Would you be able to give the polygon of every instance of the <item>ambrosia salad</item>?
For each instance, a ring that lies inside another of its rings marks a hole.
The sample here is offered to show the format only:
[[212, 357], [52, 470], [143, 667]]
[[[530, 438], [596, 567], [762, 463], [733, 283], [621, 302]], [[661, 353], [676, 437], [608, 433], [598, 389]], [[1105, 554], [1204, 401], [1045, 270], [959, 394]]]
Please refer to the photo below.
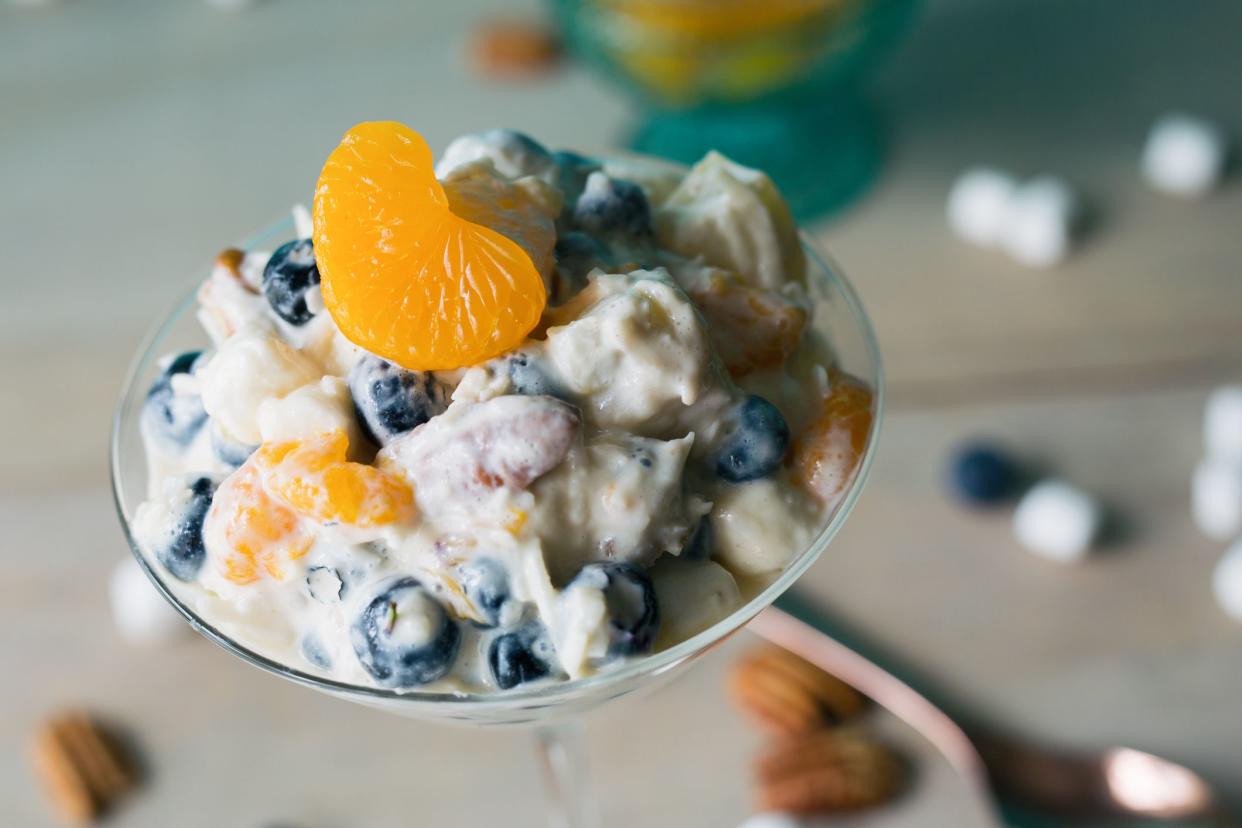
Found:
[[167, 357], [142, 413], [151, 489], [134, 522], [138, 543], [192, 609], [237, 642], [298, 669], [361, 685], [480, 692], [582, 677], [684, 640], [726, 616], [809, 545], [854, 475], [871, 425], [871, 390], [838, 369], [825, 338], [812, 329], [802, 246], [787, 208], [767, 177], [712, 153], [687, 171], [652, 162], [595, 159], [546, 149], [520, 132], [497, 130], [457, 138], [436, 163], [421, 136], [398, 123], [359, 123], [330, 155], [319, 177], [310, 226], [273, 252], [226, 250], [199, 290], [199, 316], [212, 347]]

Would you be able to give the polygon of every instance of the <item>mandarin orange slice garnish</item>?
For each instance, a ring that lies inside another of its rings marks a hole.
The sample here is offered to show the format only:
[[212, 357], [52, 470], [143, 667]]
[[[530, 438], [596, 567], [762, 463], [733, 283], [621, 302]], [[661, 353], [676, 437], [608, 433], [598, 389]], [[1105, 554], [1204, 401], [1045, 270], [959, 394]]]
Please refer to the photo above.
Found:
[[221, 483], [214, 497], [204, 531], [213, 534], [218, 530], [225, 549], [220, 565], [224, 578], [240, 585], [252, 584], [265, 573], [278, 581], [284, 578], [283, 563], [304, 557], [311, 545], [312, 539], [302, 526], [296, 513], [269, 497], [263, 486], [259, 468], [251, 459]]
[[825, 503], [833, 503], [844, 491], [854, 474], [865, 449], [873, 418], [873, 395], [871, 389], [858, 379], [834, 370], [831, 374], [831, 390], [822, 402], [819, 415], [795, 443], [790, 459], [796, 478], [813, 494]]
[[261, 471], [268, 491], [283, 504], [298, 513], [324, 524], [341, 523], [360, 528], [369, 529], [409, 519], [415, 514], [412, 488], [396, 475], [371, 466], [347, 461], [348, 439], [342, 431], [330, 431], [305, 440], [265, 444], [255, 453], [254, 462]]
[[530, 255], [510, 237], [454, 213], [448, 197], [434, 174], [432, 155], [425, 141], [414, 130], [395, 122], [364, 122], [352, 128], [330, 154], [319, 177], [314, 200], [314, 250], [321, 277], [324, 304], [346, 339], [410, 370], [452, 369], [476, 364], [516, 347], [537, 324], [547, 301], [546, 286]]

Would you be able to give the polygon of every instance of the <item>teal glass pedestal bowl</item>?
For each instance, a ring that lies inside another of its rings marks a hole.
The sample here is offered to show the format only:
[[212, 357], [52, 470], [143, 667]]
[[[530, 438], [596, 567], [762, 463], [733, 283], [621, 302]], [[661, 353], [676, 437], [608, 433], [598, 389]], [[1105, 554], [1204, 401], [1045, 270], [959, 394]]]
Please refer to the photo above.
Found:
[[711, 149], [769, 173], [801, 220], [820, 216], [839, 210], [863, 192], [880, 167], [883, 142], [879, 122], [863, 91], [864, 78], [907, 29], [918, 0], [552, 0], [556, 15], [571, 53], [598, 68], [633, 94], [644, 112], [628, 143], [631, 150], [692, 164]]

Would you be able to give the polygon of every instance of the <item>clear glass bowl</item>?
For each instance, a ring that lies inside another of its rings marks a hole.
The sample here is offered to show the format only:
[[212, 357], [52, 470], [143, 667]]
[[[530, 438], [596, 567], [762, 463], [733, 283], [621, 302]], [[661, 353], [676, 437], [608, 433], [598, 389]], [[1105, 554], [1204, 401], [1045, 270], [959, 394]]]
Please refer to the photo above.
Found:
[[[144, 340], [125, 380], [112, 428], [110, 454], [114, 499], [123, 530], [137, 560], [159, 592], [204, 636], [243, 660], [277, 676], [353, 702], [420, 719], [468, 725], [531, 725], [536, 729], [539, 763], [545, 778], [549, 825], [567, 828], [589, 828], [599, 824], [585, 775], [579, 715], [612, 699], [660, 685], [735, 632], [776, 600], [825, 550], [849, 514], [863, 486], [874, 454], [884, 401], [881, 365], [875, 334], [851, 286], [836, 267], [804, 239], [808, 262], [808, 289], [815, 304], [814, 325], [819, 334], [828, 338], [842, 368], [868, 383], [874, 391], [874, 415], [863, 456], [848, 489], [812, 543], [795, 558], [774, 580], [734, 613], [695, 636], [672, 647], [587, 678], [501, 692], [469, 694], [386, 689], [338, 682], [276, 661], [237, 642], [195, 613], [178, 593], [181, 588], [150, 563], [135, 541], [131, 521], [147, 492], [147, 467], [139, 420], [148, 387], [160, 371], [157, 362], [162, 354], [205, 347], [209, 342], [195, 315], [195, 290], [184, 297]], [[275, 224], [242, 246], [247, 249], [272, 249], [295, 235], [291, 219]]]
[[[586, 678], [502, 692], [467, 694], [386, 689], [338, 682], [273, 660], [233, 640], [187, 606], [161, 570], [149, 562], [134, 540], [131, 519], [147, 492], [146, 460], [139, 424], [146, 391], [159, 372], [157, 358], [166, 353], [204, 347], [209, 343], [193, 312], [197, 302], [191, 290], [145, 338], [126, 378], [112, 428], [110, 459], [114, 499], [123, 530], [133, 552], [157, 589], [204, 636], [247, 662], [280, 677], [349, 700], [413, 717], [461, 723], [494, 724], [536, 723], [554, 717], [571, 716], [667, 678], [734, 633], [785, 591], [822, 553], [845, 521], [864, 483], [873, 456], [883, 405], [883, 383], [878, 348], [872, 327], [851, 286], [826, 257], [816, 251], [804, 238], [808, 261], [808, 286], [816, 305], [813, 323], [820, 333], [830, 339], [841, 367], [873, 387], [875, 411], [866, 448], [850, 487], [815, 539], [774, 581], [728, 617], [678, 645]], [[292, 221], [281, 221], [247, 242], [250, 249], [271, 249], [294, 235]]]

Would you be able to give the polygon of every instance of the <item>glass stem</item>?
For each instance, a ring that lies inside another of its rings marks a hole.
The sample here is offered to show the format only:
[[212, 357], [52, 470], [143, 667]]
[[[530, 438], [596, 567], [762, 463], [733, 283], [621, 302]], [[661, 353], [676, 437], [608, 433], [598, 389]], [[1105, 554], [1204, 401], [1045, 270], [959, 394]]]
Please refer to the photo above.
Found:
[[575, 719], [541, 725], [535, 735], [542, 774], [544, 779], [548, 813], [548, 825], [552, 828], [599, 828], [600, 823], [595, 801], [590, 788], [585, 758], [583, 729], [580, 722]]

